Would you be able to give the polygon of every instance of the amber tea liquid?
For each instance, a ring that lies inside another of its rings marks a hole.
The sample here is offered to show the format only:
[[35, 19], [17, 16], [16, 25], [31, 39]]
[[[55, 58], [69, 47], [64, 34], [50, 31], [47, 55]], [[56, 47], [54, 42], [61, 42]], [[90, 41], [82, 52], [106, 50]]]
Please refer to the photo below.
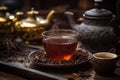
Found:
[[42, 42], [44, 42], [44, 47], [46, 52], [51, 60], [70, 60], [73, 54], [75, 53], [77, 45], [77, 40], [73, 38], [48, 38]]

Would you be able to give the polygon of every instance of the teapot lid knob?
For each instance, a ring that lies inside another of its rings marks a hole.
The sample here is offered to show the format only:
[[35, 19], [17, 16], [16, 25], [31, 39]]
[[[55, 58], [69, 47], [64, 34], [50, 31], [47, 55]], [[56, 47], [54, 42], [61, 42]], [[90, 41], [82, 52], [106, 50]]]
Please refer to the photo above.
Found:
[[96, 2], [102, 2], [104, 0], [93, 0]]
[[30, 15], [32, 15], [40, 13], [33, 8], [31, 8], [31, 10], [26, 13]]
[[23, 12], [16, 12], [16, 15], [23, 15]]
[[95, 4], [94, 3], [95, 7], [96, 8], [101, 9], [102, 7], [102, 0], [94, 0]]

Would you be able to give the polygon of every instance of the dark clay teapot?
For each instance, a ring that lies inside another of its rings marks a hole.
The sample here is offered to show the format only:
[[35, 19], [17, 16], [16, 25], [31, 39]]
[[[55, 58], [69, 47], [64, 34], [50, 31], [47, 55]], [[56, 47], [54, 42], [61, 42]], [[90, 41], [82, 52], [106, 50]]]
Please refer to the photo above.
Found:
[[110, 24], [114, 23], [111, 21], [114, 19], [114, 15], [109, 11], [101, 8], [101, 4], [102, 0], [95, 0], [95, 8], [87, 11], [83, 14], [84, 19], [82, 23], [80, 24], [76, 24], [72, 17], [73, 17], [73, 13], [71, 12], [65, 12], [65, 13], [67, 16], [70, 22], [72, 28], [78, 31], [80, 34], [79, 38], [82, 44], [82, 47], [86, 49], [87, 50], [88, 50], [93, 53], [100, 51], [109, 51], [109, 49], [114, 48], [114, 44], [118, 41], [116, 34], [115, 35], [116, 27]]

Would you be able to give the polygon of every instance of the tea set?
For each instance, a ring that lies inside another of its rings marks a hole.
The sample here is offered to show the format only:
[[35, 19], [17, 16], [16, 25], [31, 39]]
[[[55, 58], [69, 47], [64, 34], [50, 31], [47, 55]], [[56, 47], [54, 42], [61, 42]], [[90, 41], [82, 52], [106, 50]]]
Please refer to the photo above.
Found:
[[[93, 65], [93, 69], [94, 69], [96, 73], [101, 74], [109, 74], [114, 73], [114, 72], [116, 68], [116, 64], [119, 59], [119, 57], [117, 54], [109, 52], [109, 51], [111, 48], [115, 48], [115, 44], [119, 41], [119, 34], [120, 30], [116, 24], [115, 17], [111, 12], [105, 9], [102, 9], [102, 4], [101, 6], [102, 0], [94, 0], [95, 4], [95, 8], [90, 10], [85, 11], [85, 12], [83, 15], [84, 20], [83, 21], [81, 24], [76, 24], [74, 20], [73, 19], [73, 13], [71, 12], [66, 11], [65, 14], [67, 16], [70, 23], [72, 29], [60, 29], [50, 30], [46, 30], [55, 12], [54, 10], [51, 10], [45, 19], [38, 16], [36, 16], [40, 13], [33, 8], [29, 11], [27, 13], [27, 18], [24, 19], [22, 18], [24, 14], [23, 12], [17, 12], [13, 19], [10, 19], [10, 15], [6, 12], [7, 9], [3, 4], [0, 8], [0, 33], [10, 33], [15, 32], [24, 40], [25, 44], [30, 44], [31, 41], [40, 40], [42, 39], [44, 47], [45, 54], [47, 54], [51, 60], [55, 61], [66, 60], [70, 60], [70, 59], [76, 51], [77, 46], [77, 42], [80, 41], [82, 46], [81, 45], [81, 49], [84, 49], [90, 52], [87, 57], [91, 57], [89, 59]], [[34, 53], [34, 52], [29, 55], [30, 61], [31, 59], [31, 55], [35, 54]], [[15, 26], [10, 26], [13, 25]]]

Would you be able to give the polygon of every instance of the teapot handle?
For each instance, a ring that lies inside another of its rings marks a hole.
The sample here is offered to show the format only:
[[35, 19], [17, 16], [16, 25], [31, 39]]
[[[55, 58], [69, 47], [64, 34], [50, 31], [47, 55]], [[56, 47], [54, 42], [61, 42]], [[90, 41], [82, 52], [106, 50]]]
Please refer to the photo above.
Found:
[[116, 53], [116, 49], [115, 48], [111, 48], [110, 50], [109, 48], [109, 52], [114, 53]]
[[113, 26], [114, 31], [117, 36], [120, 36], [120, 20], [115, 17], [111, 20], [111, 26]]

